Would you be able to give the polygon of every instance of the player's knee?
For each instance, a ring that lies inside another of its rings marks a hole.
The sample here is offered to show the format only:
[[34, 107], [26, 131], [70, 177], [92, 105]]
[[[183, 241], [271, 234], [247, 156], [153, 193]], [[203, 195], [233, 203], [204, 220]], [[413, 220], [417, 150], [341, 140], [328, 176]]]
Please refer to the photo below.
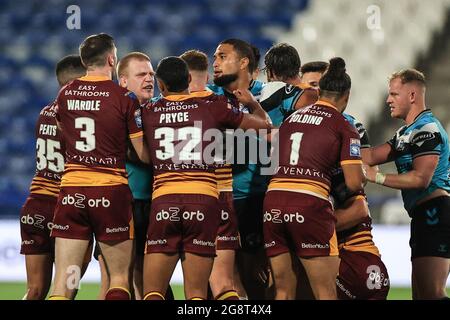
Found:
[[295, 275], [294, 275], [289, 272], [287, 272], [279, 270], [272, 270], [272, 275], [274, 279], [276, 286], [281, 285], [286, 286], [284, 285], [296, 283], [296, 280]]

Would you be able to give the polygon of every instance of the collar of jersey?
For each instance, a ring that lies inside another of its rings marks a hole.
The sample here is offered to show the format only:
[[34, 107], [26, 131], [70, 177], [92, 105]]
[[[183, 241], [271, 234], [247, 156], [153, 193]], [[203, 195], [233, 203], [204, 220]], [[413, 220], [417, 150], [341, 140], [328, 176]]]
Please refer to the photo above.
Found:
[[112, 80], [109, 77], [105, 76], [91, 76], [87, 75], [80, 78], [78, 78], [78, 80], [83, 81], [91, 81], [95, 82], [96, 81], [103, 81]]
[[418, 114], [415, 118], [413, 122], [415, 122], [423, 115], [429, 112], [430, 114], [431, 112], [431, 110], [430, 109], [426, 109], [424, 110]]
[[431, 109], [426, 109], [422, 111], [415, 117], [415, 118], [412, 123], [409, 124], [404, 126], [405, 130], [408, 128], [409, 128], [414, 124], [424, 115], [428, 113], [431, 113]]
[[332, 108], [336, 110], [337, 110], [336, 106], [334, 106], [334, 105], [330, 103], [319, 99], [315, 104], [318, 105], [320, 105]]

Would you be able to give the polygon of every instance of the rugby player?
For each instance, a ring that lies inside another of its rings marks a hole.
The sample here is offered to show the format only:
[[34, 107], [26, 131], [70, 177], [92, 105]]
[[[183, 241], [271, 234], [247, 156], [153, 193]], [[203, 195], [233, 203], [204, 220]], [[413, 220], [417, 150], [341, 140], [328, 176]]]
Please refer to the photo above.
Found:
[[[268, 265], [263, 246], [262, 215], [263, 217], [262, 206], [269, 177], [268, 175], [261, 175], [261, 163], [233, 164], [233, 188], [234, 206], [237, 214], [241, 245], [241, 249], [237, 251], [236, 259], [241, 279], [249, 299], [265, 299], [268, 282]], [[256, 66], [255, 55], [251, 45], [241, 39], [226, 39], [219, 44], [214, 55], [214, 86], [209, 87], [216, 93], [225, 95], [232, 100], [236, 100], [233, 94], [233, 90], [240, 89], [249, 89], [264, 109], [269, 115], [274, 126], [279, 126], [285, 117], [294, 110], [318, 100], [316, 95], [313, 99], [301, 89], [281, 82], [271, 82], [266, 84], [251, 78]], [[245, 150], [246, 154], [255, 150]]]
[[[237, 219], [233, 204], [231, 165], [223, 164], [223, 166], [215, 170], [219, 194], [219, 201], [220, 223], [216, 243], [216, 254], [209, 282], [212, 295], [216, 300], [237, 300], [239, 297], [235, 289], [234, 270], [235, 272], [235, 252], [239, 247], [239, 237], [237, 223]], [[189, 89], [191, 93], [205, 91], [208, 80], [208, 58], [206, 54], [197, 50], [191, 50], [184, 53], [180, 56], [187, 64], [191, 78], [189, 85]], [[237, 279], [238, 284], [241, 281]]]
[[368, 180], [384, 186], [401, 190], [405, 209], [411, 218], [411, 236], [410, 241], [412, 269], [412, 285], [413, 299], [448, 299], [445, 289], [450, 267], [450, 217], [449, 148], [448, 135], [439, 121], [427, 107], [425, 102], [426, 82], [423, 73], [414, 69], [406, 69], [391, 74], [387, 102], [390, 109], [391, 117], [403, 120], [406, 124], [398, 130], [392, 139], [381, 145], [368, 149], [367, 153], [363, 154], [363, 161], [369, 165], [375, 165], [395, 161], [397, 168], [398, 174], [387, 174], [374, 170], [366, 169]]
[[160, 61], [156, 70], [156, 79], [163, 98], [145, 107], [143, 114], [143, 122], [146, 140], [151, 148], [151, 158], [155, 173], [152, 203], [144, 263], [144, 282], [145, 300], [163, 299], [169, 281], [178, 260], [182, 261], [185, 295], [186, 299], [205, 299], [207, 295], [207, 288], [215, 253], [215, 242], [219, 224], [218, 193], [214, 162], [208, 163], [203, 153], [207, 145], [202, 135], [209, 129], [246, 128], [270, 128], [269, 118], [248, 90], [235, 90], [234, 94], [254, 113], [244, 114], [228, 102], [225, 97], [215, 96], [210, 92], [205, 91], [189, 94], [189, 76], [188, 65], [179, 57], [167, 57]]
[[127, 144], [129, 138], [140, 159], [148, 162], [148, 151], [144, 144], [138, 101], [133, 98], [134, 94], [112, 82], [117, 60], [116, 49], [113, 38], [106, 34], [102, 33], [87, 37], [80, 46], [79, 50], [82, 62], [87, 69], [87, 75], [72, 82], [62, 88], [58, 96], [56, 116], [61, 127], [66, 149], [66, 164], [61, 181], [61, 187], [55, 212], [51, 236], [55, 238], [55, 255], [56, 271], [51, 299], [56, 300], [70, 299], [79, 282], [79, 270], [90, 239], [94, 235], [100, 246], [110, 277], [110, 286], [105, 296], [106, 300], [131, 299], [129, 274], [132, 255], [134, 231], [132, 213], [132, 197], [128, 184], [125, 168]]
[[[44, 300], [50, 288], [53, 268], [54, 254], [54, 241], [50, 236], [54, 212], [59, 191], [61, 176], [64, 169], [64, 144], [55, 119], [56, 100], [42, 109], [35, 127], [36, 143], [36, 172], [31, 183], [29, 196], [22, 208], [20, 216], [21, 226], [21, 254], [25, 255], [27, 278], [27, 291], [23, 300]], [[73, 80], [86, 75], [86, 69], [82, 64], [79, 55], [69, 55], [60, 60], [56, 66], [56, 75], [60, 88]]]
[[337, 299], [335, 279], [338, 273], [339, 262], [335, 226], [335, 219], [329, 197], [331, 182], [330, 172], [340, 165], [343, 171], [347, 188], [355, 193], [363, 188], [364, 177], [360, 155], [360, 142], [358, 133], [345, 119], [342, 114], [347, 105], [351, 86], [351, 79], [345, 71], [345, 61], [340, 58], [333, 58], [327, 71], [320, 81], [320, 97], [316, 103], [296, 111], [284, 121], [279, 130], [279, 140], [291, 143], [279, 143], [279, 166], [276, 173], [270, 182], [264, 204], [264, 234], [265, 248], [270, 261], [275, 283], [276, 299], [295, 299], [296, 277], [292, 264], [292, 253], [299, 258], [305, 269], [316, 299]]

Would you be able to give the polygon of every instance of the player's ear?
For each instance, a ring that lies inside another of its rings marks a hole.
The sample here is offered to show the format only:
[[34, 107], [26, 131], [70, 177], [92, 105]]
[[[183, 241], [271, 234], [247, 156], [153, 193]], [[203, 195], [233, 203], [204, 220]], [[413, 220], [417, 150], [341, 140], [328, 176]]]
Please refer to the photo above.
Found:
[[108, 54], [107, 57], [107, 62], [110, 67], [115, 67], [116, 63], [115, 59], [114, 54]]
[[192, 76], [190, 72], [188, 75], [188, 83], [190, 84], [192, 80]]
[[411, 90], [409, 94], [409, 99], [411, 104], [415, 103], [417, 96], [417, 95], [415, 90]]
[[249, 64], [249, 58], [245, 57], [243, 58], [241, 58], [240, 61], [240, 69], [244, 69], [243, 70], [247, 68]]
[[119, 85], [122, 87], [126, 88], [127, 86], [127, 79], [124, 75], [120, 75], [122, 76], [119, 76]]

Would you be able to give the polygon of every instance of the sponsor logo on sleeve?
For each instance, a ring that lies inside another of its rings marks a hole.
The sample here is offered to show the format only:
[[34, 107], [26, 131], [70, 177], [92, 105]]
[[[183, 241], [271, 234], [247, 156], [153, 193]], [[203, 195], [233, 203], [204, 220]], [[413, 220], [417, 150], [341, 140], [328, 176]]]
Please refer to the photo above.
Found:
[[420, 147], [425, 142], [428, 140], [432, 140], [435, 139], [435, 133], [431, 132], [423, 132], [416, 133], [412, 139], [411, 144], [415, 144]]
[[137, 109], [134, 113], [135, 122], [138, 128], [142, 128], [142, 122], [141, 109]]
[[293, 85], [289, 85], [289, 84], [285, 86], [285, 91], [287, 95], [291, 94], [295, 88]]
[[360, 157], [361, 156], [361, 152], [360, 151], [361, 147], [360, 140], [358, 139], [350, 139], [350, 156], [356, 157]]

